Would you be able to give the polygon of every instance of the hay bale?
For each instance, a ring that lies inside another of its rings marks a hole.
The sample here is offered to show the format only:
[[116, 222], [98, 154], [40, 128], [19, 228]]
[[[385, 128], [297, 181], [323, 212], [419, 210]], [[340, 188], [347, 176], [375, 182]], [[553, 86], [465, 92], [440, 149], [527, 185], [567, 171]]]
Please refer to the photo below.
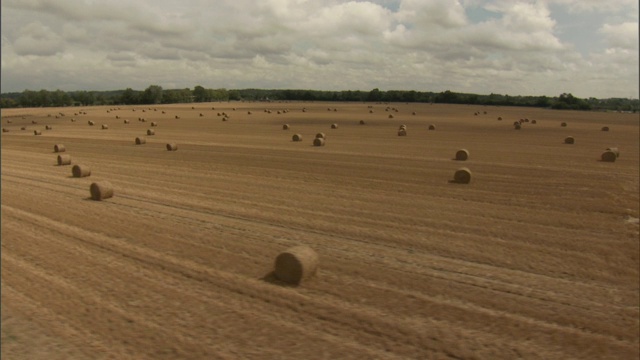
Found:
[[515, 125], [514, 123], [514, 128], [515, 130], [519, 130], [521, 129], [521, 125], [520, 123], [516, 123]]
[[129, 120], [125, 119], [124, 122], [124, 124], [128, 124], [131, 122]]
[[101, 129], [105, 130], [109, 128], [110, 127], [106, 124], [102, 124]]
[[317, 133], [315, 137], [316, 138], [321, 138], [325, 139], [326, 137], [324, 133], [320, 132], [321, 133]]
[[601, 131], [609, 131], [609, 127], [605, 126], [601, 128]]
[[91, 175], [91, 170], [89, 166], [76, 164], [72, 168], [72, 173], [73, 177], [77, 177], [78, 178], [83, 177], [87, 177]]
[[148, 129], [147, 131], [147, 135], [150, 136], [151, 136], [155, 135], [155, 131], [152, 129]]
[[75, 122], [77, 120], [75, 118], [71, 118], [70, 120], [71, 122]]
[[121, 119], [120, 118], [117, 114], [115, 118], [117, 119]]
[[335, 123], [334, 122], [331, 126], [331, 129], [337, 129], [338, 127], [339, 126]]
[[146, 143], [146, 138], [144, 137], [136, 137], [135, 142], [136, 145], [141, 145]]
[[308, 280], [316, 274], [319, 260], [318, 254], [310, 247], [302, 245], [290, 248], [281, 253], [276, 257], [274, 274], [277, 279], [291, 284], [298, 285], [304, 281]]
[[393, 114], [389, 114], [388, 118], [391, 119], [393, 119], [394, 118]]
[[369, 113], [373, 113], [374, 111], [373, 110], [369, 110]]
[[317, 138], [314, 139], [313, 144], [315, 146], [324, 146], [325, 144], [325, 140], [326, 139], [317, 137]]
[[615, 153], [617, 159], [619, 156], [619, 149], [616, 147], [609, 147], [611, 148], [607, 148], [606, 151], [610, 151]]
[[412, 111], [412, 115], [416, 115], [416, 114], [415, 110], [413, 113]]
[[434, 130], [436, 129], [435, 126], [436, 125], [430, 124], [428, 128], [428, 130]]
[[2, 132], [9, 132], [9, 129], [5, 128], [2, 128]]
[[52, 126], [48, 125], [46, 125], [45, 128], [47, 130], [52, 130]]
[[566, 122], [562, 122], [561, 125], [561, 127], [567, 127], [567, 123]]
[[33, 120], [32, 119], [32, 124], [37, 124], [37, 121]]
[[113, 187], [111, 183], [107, 181], [101, 181], [99, 182], [95, 182], [90, 185], [90, 193], [93, 200], [99, 201], [113, 197], [114, 192]]
[[89, 120], [88, 123], [88, 125], [93, 126], [94, 126], [95, 123], [93, 121]]
[[202, 113], [200, 113], [199, 116], [202, 117], [205, 115]]
[[292, 141], [297, 142], [302, 141], [302, 135], [300, 134], [294, 134], [292, 137]]
[[9, 124], [13, 123], [12, 122], [12, 120], [8, 119], [7, 122]]
[[65, 146], [62, 144], [55, 144], [54, 147], [54, 152], [56, 153], [65, 152], [66, 150]]
[[565, 144], [573, 144], [575, 143], [575, 139], [571, 136], [569, 136], [565, 138], [564, 141]]
[[398, 136], [407, 136], [407, 132], [406, 129], [399, 129], [398, 132]]
[[360, 120], [359, 123], [361, 125], [365, 125], [365, 121], [364, 120]]
[[22, 129], [20, 130], [26, 130], [26, 127], [24, 126], [20, 128]]
[[169, 143], [165, 145], [167, 146], [166, 147], [167, 151], [177, 151], [177, 144], [173, 143]]
[[175, 115], [175, 119], [179, 119], [181, 118], [177, 115]]
[[467, 184], [470, 182], [471, 178], [471, 173], [469, 169], [465, 167], [458, 169], [454, 174], [454, 182], [462, 184]]
[[156, 122], [151, 122], [150, 126], [151, 125], [153, 127], [157, 127], [158, 125], [158, 123]]
[[34, 130], [34, 135], [38, 136], [42, 134], [42, 132], [38, 130]]
[[403, 124], [399, 126], [399, 130], [402, 129], [406, 130], [407, 128], [408, 127], [404, 124]]
[[283, 130], [288, 130], [289, 129], [289, 125], [288, 124], [284, 124], [282, 127]]
[[67, 154], [63, 155], [58, 155], [57, 160], [57, 162], [59, 166], [66, 165], [70, 165], [71, 163], [71, 156]]
[[498, 121], [502, 121], [502, 117], [498, 117], [497, 119]]
[[537, 121], [534, 119], [533, 121], [532, 119], [530, 123], [533, 124], [537, 124]]
[[469, 154], [468, 150], [464, 149], [461, 149], [457, 151], [455, 155], [455, 159], [459, 161], [465, 161], [468, 159], [469, 155]]
[[617, 158], [617, 156], [615, 152], [609, 150], [602, 153], [601, 158], [602, 161], [605, 162], [615, 162]]

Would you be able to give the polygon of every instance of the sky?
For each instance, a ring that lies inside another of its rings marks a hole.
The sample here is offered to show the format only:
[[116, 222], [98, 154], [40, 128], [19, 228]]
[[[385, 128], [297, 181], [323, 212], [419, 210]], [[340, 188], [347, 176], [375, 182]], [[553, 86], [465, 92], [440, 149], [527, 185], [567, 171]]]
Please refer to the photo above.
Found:
[[143, 90], [154, 84], [166, 89], [193, 88], [198, 85], [208, 88], [244, 89], [248, 88], [334, 90], [406, 90], [535, 96], [557, 96], [566, 92], [582, 98], [639, 98], [638, 0], [361, 0], [355, 1], [317, 0], [1, 0], [1, 92], [21, 92], [25, 90]]

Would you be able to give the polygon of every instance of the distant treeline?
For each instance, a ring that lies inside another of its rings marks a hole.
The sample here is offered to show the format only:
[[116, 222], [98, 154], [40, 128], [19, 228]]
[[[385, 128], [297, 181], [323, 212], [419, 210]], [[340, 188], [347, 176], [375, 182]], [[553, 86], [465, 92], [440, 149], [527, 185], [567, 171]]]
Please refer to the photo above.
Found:
[[412, 102], [485, 105], [538, 107], [556, 109], [625, 111], [636, 112], [640, 109], [639, 99], [621, 98], [598, 99], [594, 98], [584, 99], [578, 98], [569, 93], [564, 93], [556, 97], [538, 96], [513, 96], [497, 94], [483, 95], [453, 92], [448, 90], [440, 93], [402, 90], [381, 91], [377, 88], [369, 91], [270, 90], [264, 89], [244, 89], [238, 90], [216, 89], [207, 89], [199, 85], [191, 89], [165, 89], [157, 85], [150, 85], [147, 89], [139, 91], [128, 88], [124, 90], [106, 91], [67, 91], [57, 90], [53, 91], [43, 90], [38, 91], [26, 90], [22, 92], [0, 94], [0, 108], [31, 107], [50, 107], [73, 106], [162, 104], [225, 101], [325, 101], [368, 102]]

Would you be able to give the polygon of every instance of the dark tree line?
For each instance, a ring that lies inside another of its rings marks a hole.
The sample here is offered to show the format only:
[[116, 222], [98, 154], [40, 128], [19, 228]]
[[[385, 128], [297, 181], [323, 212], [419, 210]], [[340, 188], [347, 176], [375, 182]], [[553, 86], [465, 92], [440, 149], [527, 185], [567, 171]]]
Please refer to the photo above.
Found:
[[564, 93], [556, 97], [538, 96], [513, 96], [498, 94], [485, 95], [453, 92], [449, 90], [437, 93], [408, 90], [396, 90], [382, 91], [376, 88], [370, 91], [351, 90], [339, 91], [329, 91], [290, 89], [283, 90], [267, 89], [250, 89], [228, 90], [223, 88], [215, 89], [208, 89], [198, 85], [191, 89], [165, 89], [157, 85], [151, 85], [143, 91], [128, 88], [124, 90], [106, 91], [73, 91], [67, 92], [60, 90], [51, 91], [43, 90], [38, 91], [26, 90], [20, 93], [5, 93], [0, 95], [0, 108], [23, 107], [52, 107], [106, 105], [161, 104], [224, 101], [335, 101], [358, 102], [413, 102], [486, 105], [539, 107], [558, 109], [627, 111], [637, 112], [640, 108], [639, 99], [612, 98], [606, 99], [591, 98], [587, 99], [578, 98], [569, 93]]

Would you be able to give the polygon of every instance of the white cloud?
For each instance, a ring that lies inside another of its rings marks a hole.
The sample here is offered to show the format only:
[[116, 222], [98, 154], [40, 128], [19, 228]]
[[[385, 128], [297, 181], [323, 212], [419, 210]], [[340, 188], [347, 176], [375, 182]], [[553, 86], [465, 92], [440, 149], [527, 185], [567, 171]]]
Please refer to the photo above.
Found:
[[605, 24], [600, 30], [601, 33], [605, 35], [607, 42], [610, 47], [632, 50], [638, 50], [638, 44], [639, 38], [638, 36], [639, 22], [626, 22], [619, 24]]

